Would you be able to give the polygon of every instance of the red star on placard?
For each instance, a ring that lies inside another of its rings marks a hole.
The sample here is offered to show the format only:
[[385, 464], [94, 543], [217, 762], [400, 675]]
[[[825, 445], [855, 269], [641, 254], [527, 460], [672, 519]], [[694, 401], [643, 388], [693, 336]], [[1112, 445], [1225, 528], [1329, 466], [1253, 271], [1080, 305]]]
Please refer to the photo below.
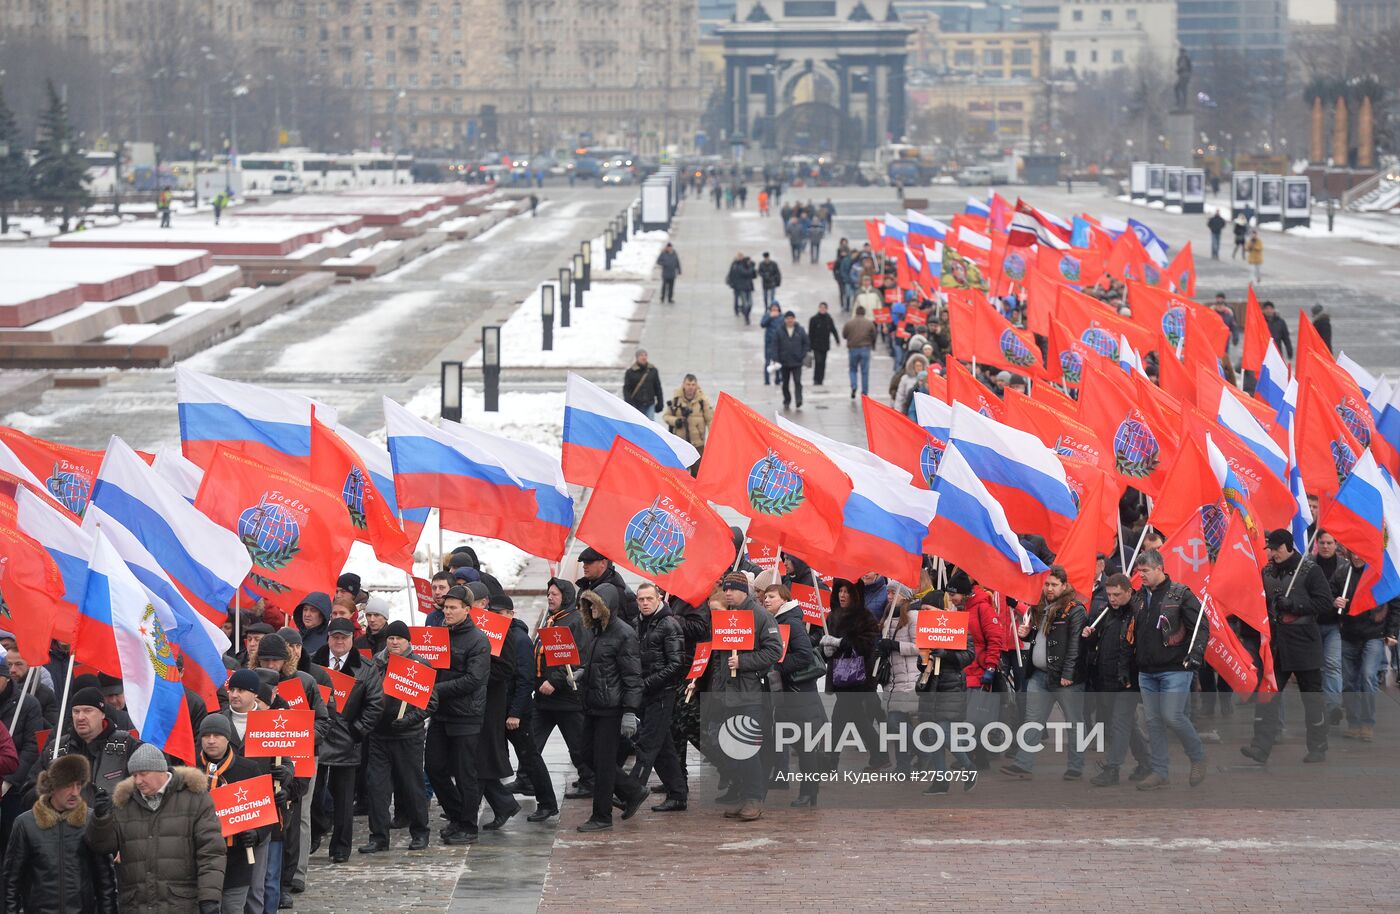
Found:
[[274, 727], [278, 730], [283, 730], [287, 725], [288, 719], [280, 715], [273, 719]]
[[247, 788], [241, 787], [236, 790], [234, 795], [237, 803], [242, 803], [246, 801], [248, 793]]

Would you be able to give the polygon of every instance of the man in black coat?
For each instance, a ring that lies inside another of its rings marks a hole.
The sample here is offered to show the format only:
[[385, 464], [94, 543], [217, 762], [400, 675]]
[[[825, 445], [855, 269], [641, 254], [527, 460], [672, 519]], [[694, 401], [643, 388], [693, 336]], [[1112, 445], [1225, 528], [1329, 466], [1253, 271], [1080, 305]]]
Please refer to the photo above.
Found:
[[1104, 767], [1090, 782], [1098, 788], [1119, 784], [1121, 767], [1130, 749], [1137, 764], [1129, 779], [1139, 783], [1151, 772], [1148, 743], [1136, 723], [1136, 711], [1140, 701], [1133, 664], [1133, 646], [1126, 637], [1140, 599], [1134, 593], [1130, 577], [1120, 572], [1109, 576], [1102, 587], [1105, 600], [1104, 606], [1094, 612], [1093, 627], [1087, 626], [1081, 632], [1089, 657], [1090, 685], [1097, 702], [1097, 721], [1105, 725], [1108, 734]]
[[[1287, 529], [1277, 529], [1269, 533], [1266, 540], [1270, 563], [1261, 571], [1270, 621], [1271, 639], [1278, 690], [1282, 693], [1290, 678], [1296, 679], [1304, 708], [1307, 751], [1304, 761], [1312, 764], [1325, 761], [1328, 744], [1328, 729], [1322, 692], [1323, 650], [1317, 617], [1332, 609], [1334, 598], [1330, 582], [1316, 564], [1295, 551], [1293, 536]], [[1241, 747], [1241, 754], [1261, 764], [1266, 762], [1282, 730], [1280, 693], [1274, 700], [1255, 705], [1254, 733], [1251, 745]]]
[[[289, 789], [293, 778], [288, 766], [280, 765], [269, 767], [266, 763], [273, 760], [244, 758], [235, 746], [236, 733], [229, 717], [217, 713], [205, 717], [198, 732], [199, 758], [197, 767], [209, 777], [211, 788], [256, 778], [266, 773], [272, 773], [274, 786]], [[264, 826], [237, 834], [228, 840], [228, 853], [226, 859], [222, 911], [241, 912], [250, 897], [252, 886], [262, 887], [265, 882], [270, 842], [276, 826]]]
[[[499, 655], [491, 655], [484, 715], [478, 739], [476, 760], [481, 793], [493, 812], [493, 819], [482, 827], [488, 830], [498, 830], [522, 808], [501, 781], [512, 773], [506, 743], [507, 722], [516, 675], [515, 652], [504, 643]], [[513, 603], [507, 594], [490, 594], [487, 610], [498, 613], [513, 612]]]
[[809, 320], [808, 329], [809, 342], [814, 359], [813, 385], [823, 386], [827, 355], [832, 346], [839, 348], [840, 342], [839, 334], [826, 302], [821, 302], [818, 306], [818, 312]]
[[[564, 666], [548, 666], [545, 662], [543, 645], [536, 639], [533, 648], [532, 668], [535, 678], [535, 695], [532, 703], [530, 728], [537, 748], [541, 753], [556, 726], [563, 735], [572, 762], [578, 774], [574, 789], [565, 793], [565, 798], [589, 798], [592, 794], [593, 770], [586, 752], [585, 723], [577, 680], [570, 681], [570, 671]], [[576, 588], [571, 582], [558, 578], [551, 578], [546, 589], [547, 615], [543, 626], [568, 627], [582, 656], [591, 638], [591, 630], [586, 624], [576, 602]], [[513, 788], [515, 792], [528, 795], [536, 793], [529, 774], [521, 768]]]
[[43, 755], [35, 771], [35, 779], [39, 771], [50, 766], [57, 755], [80, 754], [86, 756], [91, 772], [91, 782], [84, 792], [84, 800], [90, 800], [93, 795], [92, 786], [100, 786], [109, 792], [128, 775], [127, 764], [132, 752], [141, 745], [141, 741], [127, 731], [115, 728], [103, 711], [102, 696], [98, 688], [89, 686], [75, 691], [70, 701], [69, 718], [72, 730], [60, 746], [55, 747], [51, 744]]
[[1270, 301], [1266, 301], [1261, 304], [1261, 310], [1271, 337], [1282, 353], [1287, 359], [1292, 360], [1294, 353], [1289, 327], [1285, 319], [1277, 313], [1274, 303]]
[[783, 392], [783, 404], [786, 409], [793, 400], [790, 382], [795, 388], [795, 404], [799, 410], [803, 404], [802, 373], [805, 359], [811, 348], [806, 330], [798, 323], [794, 312], [789, 310], [784, 313], [783, 324], [777, 331], [775, 356], [780, 366], [780, 374]]
[[620, 595], [621, 603], [620, 618], [635, 629], [639, 618], [639, 612], [635, 595], [627, 586], [623, 578], [610, 559], [594, 548], [588, 546], [580, 553], [579, 560], [584, 575], [575, 582], [579, 597], [602, 584], [609, 584], [616, 588]]
[[332, 864], [348, 862], [352, 839], [356, 774], [361, 763], [361, 744], [378, 722], [383, 702], [382, 683], [371, 664], [365, 663], [353, 646], [353, 626], [347, 619], [333, 619], [328, 628], [329, 668], [354, 678], [343, 704], [337, 701], [336, 712], [332, 714], [327, 736], [317, 744], [318, 763], [327, 773], [326, 785], [333, 812], [329, 853]]
[[440, 832], [443, 843], [450, 845], [476, 843], [478, 831], [476, 818], [481, 798], [476, 764], [477, 738], [482, 727], [490, 667], [490, 649], [487, 637], [473, 622], [470, 613], [471, 595], [466, 587], [452, 587], [443, 602], [444, 621], [448, 627], [450, 667], [439, 671], [433, 690], [438, 707], [430, 722], [425, 752], [428, 778], [450, 824]]
[[21, 685], [11, 681], [6, 660], [0, 657], [0, 723], [11, 728], [10, 732], [18, 758], [18, 768], [3, 778], [5, 794], [0, 804], [0, 847], [7, 842], [15, 819], [26, 810], [22, 800], [23, 786], [29, 779], [38, 760], [39, 753], [35, 734], [48, 726], [42, 716], [39, 703], [33, 696], [24, 695], [21, 702]]
[[682, 272], [680, 259], [672, 244], [667, 243], [658, 257], [656, 263], [660, 267], [662, 280], [659, 301], [663, 303], [669, 303], [674, 304], [674, 294], [675, 280]]
[[1332, 340], [1332, 329], [1331, 318], [1322, 304], [1318, 303], [1311, 308], [1311, 318], [1314, 328], [1325, 345], [1329, 353], [1333, 351]]
[[777, 289], [781, 286], [782, 277], [780, 268], [777, 262], [771, 259], [769, 252], [764, 252], [757, 268], [758, 275], [762, 283], [763, 295], [763, 304], [765, 308], [773, 303]]
[[623, 382], [623, 399], [650, 419], [665, 408], [664, 395], [656, 366], [650, 364], [646, 349], [637, 349], [635, 355], [635, 361], [625, 372]]
[[[536, 810], [526, 818], [531, 822], [540, 822], [558, 814], [558, 803], [551, 778], [531, 728], [533, 719], [532, 698], [536, 682], [534, 650], [527, 623], [516, 617], [513, 602], [509, 596], [503, 595], [493, 600], [493, 608], [512, 619], [502, 652], [511, 655], [515, 664], [509, 692], [505, 722], [505, 737], [515, 751], [519, 766], [536, 799]], [[509, 806], [512, 786], [500, 788], [501, 792], [492, 803], [493, 809]]]
[[[423, 850], [428, 847], [430, 835], [427, 798], [424, 783], [424, 724], [436, 709], [436, 698], [431, 695], [426, 708], [418, 708], [399, 699], [385, 696], [378, 720], [368, 737], [368, 795], [370, 840], [358, 850], [365, 855], [389, 850], [391, 822], [389, 804], [391, 793], [397, 814], [408, 821], [411, 841], [408, 850]], [[426, 665], [427, 661], [412, 652], [409, 629], [404, 622], [396, 620], [385, 625], [385, 650], [374, 658], [374, 668], [382, 684], [391, 654]]]
[[685, 638], [680, 622], [664, 602], [660, 589], [654, 583], [646, 582], [638, 586], [637, 595], [640, 617], [638, 632], [643, 689], [639, 731], [633, 742], [636, 756], [630, 776], [636, 783], [647, 785], [654, 767], [666, 789], [667, 800], [654, 809], [665, 812], [685, 810], [688, 796], [687, 782], [670, 736], [675, 687], [689, 667], [689, 660], [684, 651]]
[[631, 818], [647, 797], [647, 789], [619, 770], [617, 762], [621, 738], [633, 738], [638, 732], [642, 693], [642, 681], [638, 641], [635, 630], [618, 616], [622, 604], [620, 592], [612, 584], [602, 584], [579, 597], [593, 635], [578, 674], [587, 724], [586, 733], [595, 776], [591, 817], [577, 829], [582, 832], [610, 829], [613, 825], [611, 800], [615, 789], [624, 799], [623, 820]]

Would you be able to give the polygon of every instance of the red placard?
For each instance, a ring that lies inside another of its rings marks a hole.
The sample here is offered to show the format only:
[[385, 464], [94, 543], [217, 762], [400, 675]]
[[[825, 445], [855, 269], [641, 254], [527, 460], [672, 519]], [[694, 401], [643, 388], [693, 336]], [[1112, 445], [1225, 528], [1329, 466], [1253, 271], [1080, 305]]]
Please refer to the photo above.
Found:
[[791, 624], [779, 624], [779, 631], [782, 644], [782, 650], [778, 662], [781, 663], [785, 658], [788, 648], [791, 635]]
[[450, 644], [448, 631], [445, 627], [409, 626], [412, 651], [417, 654], [432, 667], [436, 669], [445, 669], [450, 667]]
[[790, 589], [794, 600], [799, 601], [802, 607], [804, 622], [811, 625], [822, 625], [827, 613], [827, 609], [821, 601], [822, 593], [810, 585], [794, 583]]
[[486, 610], [471, 609], [471, 614], [474, 622], [486, 635], [490, 644], [492, 656], [500, 656], [511, 621], [510, 617]]
[[305, 691], [299, 678], [295, 677], [278, 683], [276, 690], [291, 710], [304, 710], [309, 708]]
[[[344, 709], [346, 701], [355, 683], [355, 678], [348, 674], [327, 668], [327, 672], [332, 681], [332, 690], [335, 701], [335, 709], [340, 710]], [[323, 686], [323, 699], [326, 694]]]
[[579, 651], [571, 630], [565, 626], [552, 626], [538, 629], [538, 635], [543, 649], [545, 666], [578, 665], [581, 661]]
[[244, 754], [249, 757], [278, 757], [311, 758], [315, 755], [314, 712], [310, 710], [271, 709], [263, 711], [253, 711], [249, 713], [244, 736]]
[[294, 757], [290, 759], [293, 767], [293, 777], [300, 779], [309, 779], [315, 775], [317, 766], [315, 757]]
[[274, 799], [271, 774], [264, 774], [257, 777], [235, 782], [211, 789], [209, 793], [220, 821], [222, 836], [227, 837], [265, 826], [276, 825], [279, 821]]
[[885, 302], [891, 305], [899, 301], [900, 294], [898, 288], [887, 288], [883, 290]]
[[712, 643], [707, 642], [697, 644], [694, 658], [686, 678], [690, 680], [697, 680], [703, 675], [712, 652]]
[[711, 614], [712, 645], [715, 650], [753, 650], [755, 636], [752, 611], [747, 609], [738, 610], [713, 610]]
[[751, 540], [748, 545], [748, 558], [763, 570], [771, 570], [777, 568], [780, 560], [780, 549], [776, 545], [755, 540]]
[[334, 703], [334, 692], [332, 687], [318, 684], [318, 688], [320, 692], [323, 702], [328, 708], [338, 708], [339, 706]]
[[412, 578], [417, 601], [417, 609], [426, 616], [437, 608], [433, 595], [432, 586], [429, 580], [417, 577]]
[[418, 708], [427, 708], [431, 696], [437, 672], [432, 668], [399, 655], [389, 654], [383, 684], [383, 692], [386, 697], [397, 699]]
[[39, 755], [42, 755], [52, 735], [52, 729], [45, 729], [36, 731], [35, 736]]
[[917, 613], [916, 640], [916, 647], [920, 649], [965, 649], [967, 644], [968, 612], [947, 612], [940, 610], [924, 609]]
[[373, 660], [373, 651], [368, 648], [361, 648], [357, 651], [364, 660]]
[[876, 325], [892, 323], [892, 309], [887, 307], [877, 308], [872, 309], [872, 314], [871, 319]]
[[905, 317], [905, 322], [918, 326], [922, 326], [927, 324], [928, 314], [925, 310], [915, 308], [907, 311]]

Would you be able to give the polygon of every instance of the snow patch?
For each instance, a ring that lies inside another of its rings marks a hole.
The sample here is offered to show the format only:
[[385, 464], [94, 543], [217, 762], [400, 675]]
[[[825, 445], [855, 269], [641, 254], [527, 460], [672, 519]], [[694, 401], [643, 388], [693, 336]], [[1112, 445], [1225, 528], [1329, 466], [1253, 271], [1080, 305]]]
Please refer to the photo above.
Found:
[[[643, 290], [641, 286], [633, 283], [598, 283], [584, 295], [584, 309], [571, 309], [572, 326], [566, 329], [559, 326], [556, 319], [552, 350], [542, 350], [543, 323], [540, 313], [540, 293], [538, 289], [531, 293], [501, 328], [501, 366], [508, 368], [533, 367], [624, 367], [629, 364], [634, 343], [625, 342], [636, 333], [630, 320], [641, 310], [637, 300]], [[467, 363], [471, 367], [481, 367], [481, 354], [478, 350]]]
[[312, 373], [332, 375], [341, 373], [345, 367], [341, 361], [326, 357], [328, 353], [355, 351], [369, 341], [389, 341], [406, 326], [412, 326], [412, 313], [434, 304], [440, 293], [431, 289], [400, 293], [383, 301], [371, 310], [342, 322], [333, 329], [315, 338], [288, 346], [270, 372]]

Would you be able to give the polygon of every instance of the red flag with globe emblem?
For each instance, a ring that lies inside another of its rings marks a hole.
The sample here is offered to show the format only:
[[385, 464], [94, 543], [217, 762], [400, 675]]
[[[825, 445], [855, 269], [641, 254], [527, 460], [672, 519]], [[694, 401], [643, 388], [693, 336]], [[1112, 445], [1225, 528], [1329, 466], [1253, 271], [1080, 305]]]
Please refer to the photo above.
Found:
[[1323, 498], [1335, 497], [1343, 481], [1348, 477], [1365, 448], [1351, 429], [1363, 427], [1358, 423], [1347, 424], [1339, 412], [1331, 407], [1327, 394], [1313, 386], [1300, 388], [1294, 425], [1297, 466], [1307, 493]]
[[732, 563], [734, 547], [728, 523], [693, 489], [690, 479], [662, 466], [636, 445], [619, 436], [613, 443], [578, 528], [578, 539], [630, 570], [693, 605], [700, 606]]
[[1139, 396], [1127, 375], [1120, 372], [1106, 372], [1087, 364], [1079, 402], [1081, 421], [1096, 433], [1112, 452], [1115, 470], [1123, 481], [1155, 498], [1161, 491], [1178, 446], [1173, 430], [1176, 423], [1163, 416], [1157, 403], [1151, 398]]
[[947, 374], [949, 403], [960, 402], [981, 414], [1005, 424], [1005, 410], [1002, 400], [981, 382], [974, 378], [969, 369], [955, 361], [949, 361]]
[[1031, 332], [1018, 329], [993, 309], [980, 295], [966, 296], [950, 293], [948, 297], [949, 325], [954, 357], [965, 362], [973, 361], [1036, 378], [1044, 377], [1045, 372], [1041, 352]]
[[311, 419], [310, 477], [313, 483], [326, 489], [340, 492], [357, 540], [371, 544], [378, 560], [406, 571], [413, 571], [413, 544], [376, 486], [364, 462], [352, 447], [313, 415]]
[[830, 552], [844, 526], [844, 507], [853, 487], [849, 478], [815, 444], [782, 429], [727, 393], [721, 393], [715, 408], [709, 439], [698, 473], [697, 488], [705, 497], [764, 523], [764, 529], [780, 536], [783, 544], [808, 552]]
[[901, 413], [869, 397], [865, 397], [862, 402], [868, 448], [870, 452], [909, 473], [915, 486], [926, 489], [930, 488], [940, 460], [947, 445]]
[[355, 533], [339, 492], [324, 488], [220, 446], [211, 460], [195, 500], [195, 507], [225, 528], [236, 532], [248, 550], [254, 566], [246, 585], [281, 608], [295, 607], [309, 592], [326, 590], [343, 570]]

